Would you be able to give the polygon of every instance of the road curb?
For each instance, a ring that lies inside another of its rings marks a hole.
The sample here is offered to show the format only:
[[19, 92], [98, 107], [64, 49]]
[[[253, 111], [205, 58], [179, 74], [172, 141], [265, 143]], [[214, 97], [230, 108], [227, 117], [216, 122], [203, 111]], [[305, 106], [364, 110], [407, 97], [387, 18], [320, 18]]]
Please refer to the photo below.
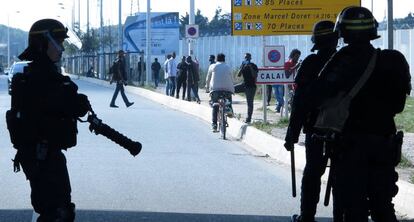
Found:
[[[233, 118], [229, 120], [228, 134], [264, 155], [267, 155], [273, 159], [284, 164], [290, 165], [290, 153], [285, 150], [283, 146], [284, 141], [268, 134], [244, 123], [236, 119]], [[138, 95], [164, 105], [170, 108], [184, 112], [192, 115], [209, 122], [211, 121], [211, 108], [209, 107], [192, 102], [188, 102], [183, 100], [168, 96], [142, 88], [130, 86], [126, 86], [125, 91]], [[402, 180], [397, 182], [399, 191], [393, 202], [398, 212], [408, 218], [414, 218], [414, 185]], [[305, 157], [305, 151], [303, 146], [295, 145], [295, 164], [297, 170], [303, 170], [306, 162]], [[67, 74], [73, 78], [82, 80], [106, 87], [115, 88], [115, 85], [110, 85], [107, 81], [91, 78], [83, 77]]]

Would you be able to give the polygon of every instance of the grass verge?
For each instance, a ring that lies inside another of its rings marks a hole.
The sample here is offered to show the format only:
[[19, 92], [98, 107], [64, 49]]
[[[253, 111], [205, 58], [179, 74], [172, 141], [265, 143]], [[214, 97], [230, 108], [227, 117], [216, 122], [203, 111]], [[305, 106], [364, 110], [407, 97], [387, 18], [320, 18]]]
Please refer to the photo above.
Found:
[[277, 127], [277, 123], [267, 123], [269, 122], [265, 123], [260, 121], [261, 122], [253, 122], [251, 125], [256, 128], [269, 134], [271, 134], [272, 129]]
[[289, 119], [287, 118], [281, 118], [277, 123], [273, 123], [255, 122], [252, 123], [252, 126], [269, 134], [271, 134], [271, 132], [273, 128], [287, 128], [289, 121]]
[[413, 167], [413, 163], [411, 163], [411, 161], [403, 154], [402, 153], [401, 160], [398, 166], [401, 168], [408, 168]]
[[414, 108], [413, 110], [414, 104], [414, 98], [410, 97], [408, 97], [406, 101], [405, 108], [403, 112], [397, 115], [396, 115], [395, 119], [396, 123], [398, 129], [402, 129], [406, 132], [414, 133]]

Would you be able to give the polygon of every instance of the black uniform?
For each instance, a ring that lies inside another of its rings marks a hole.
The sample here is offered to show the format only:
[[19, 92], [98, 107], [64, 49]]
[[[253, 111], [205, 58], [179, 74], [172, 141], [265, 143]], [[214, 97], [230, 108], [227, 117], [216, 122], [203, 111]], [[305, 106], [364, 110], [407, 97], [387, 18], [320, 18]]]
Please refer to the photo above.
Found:
[[[409, 70], [408, 63], [400, 52], [393, 50], [384, 50], [379, 52], [374, 70], [368, 80], [353, 99], [349, 109], [349, 116], [342, 132], [335, 145], [337, 154], [338, 155], [335, 174], [335, 186], [341, 196], [341, 205], [344, 209], [344, 220], [353, 222], [366, 221], [369, 211], [373, 220], [391, 222], [396, 221], [392, 198], [397, 194], [398, 190], [396, 183], [398, 176], [395, 169], [398, 146], [395, 142], [396, 127], [394, 121], [395, 114], [402, 112], [405, 104], [406, 96], [411, 91]], [[314, 100], [314, 105], [317, 105], [341, 91], [348, 92], [360, 78], [366, 68], [375, 48], [369, 43], [353, 43], [341, 49], [326, 66], [321, 73], [320, 79], [315, 86], [317, 93], [312, 96], [313, 100], [322, 98], [319, 102]]]
[[13, 90], [12, 99], [12, 108], [7, 114], [7, 120], [12, 142], [17, 150], [15, 164], [20, 163], [27, 178], [30, 182], [31, 190], [31, 200], [35, 211], [40, 214], [38, 221], [54, 221], [58, 217], [63, 221], [73, 221], [74, 215], [74, 205], [71, 201], [71, 188], [66, 164], [66, 160], [62, 150], [76, 145], [76, 137], [77, 131], [76, 118], [85, 115], [91, 107], [86, 96], [77, 93], [78, 86], [68, 78], [59, 73], [58, 69], [46, 55], [39, 55], [28, 67], [27, 71], [23, 74], [18, 74], [13, 78], [12, 85]]
[[303, 127], [306, 134], [305, 144], [306, 152], [306, 164], [303, 174], [301, 190], [301, 221], [314, 221], [317, 205], [319, 200], [321, 181], [321, 177], [325, 171], [327, 156], [324, 156], [324, 152], [323, 141], [311, 138], [314, 133], [318, 133], [313, 127], [317, 114], [317, 110], [306, 110], [304, 104], [309, 87], [318, 77], [320, 71], [329, 59], [336, 51], [335, 49], [324, 49], [318, 50], [317, 54], [312, 54], [304, 59], [295, 79], [295, 82], [297, 86], [293, 100], [292, 112], [290, 117], [289, 124], [285, 140], [287, 142], [293, 144], [298, 142], [299, 135], [302, 128]]

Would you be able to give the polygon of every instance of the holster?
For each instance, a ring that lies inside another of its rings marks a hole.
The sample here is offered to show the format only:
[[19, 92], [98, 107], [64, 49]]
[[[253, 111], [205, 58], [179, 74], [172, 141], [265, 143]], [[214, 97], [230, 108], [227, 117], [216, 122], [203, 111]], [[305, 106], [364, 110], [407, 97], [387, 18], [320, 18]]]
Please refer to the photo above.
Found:
[[402, 155], [402, 147], [404, 134], [403, 131], [399, 131], [393, 136], [393, 140], [394, 156], [394, 165], [396, 166], [400, 163]]

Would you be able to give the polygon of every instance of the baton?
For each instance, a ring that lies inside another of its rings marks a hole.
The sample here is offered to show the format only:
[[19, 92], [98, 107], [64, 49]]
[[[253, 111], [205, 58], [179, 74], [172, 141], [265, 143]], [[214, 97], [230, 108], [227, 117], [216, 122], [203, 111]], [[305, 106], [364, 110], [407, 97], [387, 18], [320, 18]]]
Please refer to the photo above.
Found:
[[[324, 206], [328, 206], [329, 205], [330, 197], [332, 186], [332, 163], [331, 161], [329, 168], [328, 178], [326, 188], [324, 199]], [[325, 169], [328, 168], [329, 155], [329, 151], [327, 149], [326, 141], [323, 142], [323, 147], [325, 151]], [[332, 159], [331, 160], [332, 162]]]
[[296, 185], [295, 168], [295, 162], [294, 149], [293, 149], [289, 152], [291, 152], [291, 169], [292, 185], [292, 196], [295, 197], [296, 197]]
[[326, 189], [324, 200], [324, 206], [328, 206], [329, 204], [330, 196], [332, 185], [332, 171], [330, 167], [329, 171], [327, 184]]

